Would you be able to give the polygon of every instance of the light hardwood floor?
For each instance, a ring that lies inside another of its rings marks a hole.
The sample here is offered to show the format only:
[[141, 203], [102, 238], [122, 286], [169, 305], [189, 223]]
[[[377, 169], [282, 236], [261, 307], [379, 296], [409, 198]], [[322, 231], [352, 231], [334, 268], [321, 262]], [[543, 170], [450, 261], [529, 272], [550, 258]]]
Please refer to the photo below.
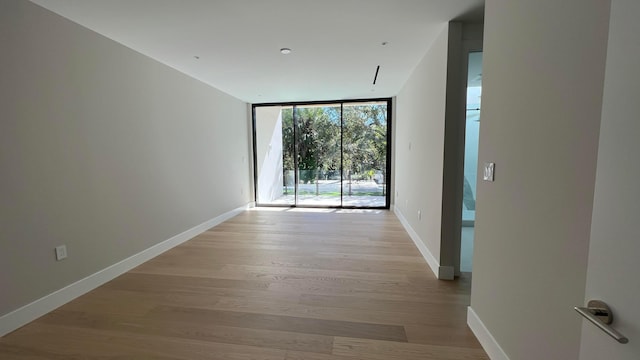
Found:
[[395, 216], [387, 211], [359, 212], [334, 210], [254, 209], [245, 212], [148, 262], [10, 334], [0, 339], [0, 359], [238, 359], [290, 360], [419, 359], [457, 360], [489, 359], [466, 325], [466, 308], [469, 302], [470, 278], [442, 282], [436, 279]]

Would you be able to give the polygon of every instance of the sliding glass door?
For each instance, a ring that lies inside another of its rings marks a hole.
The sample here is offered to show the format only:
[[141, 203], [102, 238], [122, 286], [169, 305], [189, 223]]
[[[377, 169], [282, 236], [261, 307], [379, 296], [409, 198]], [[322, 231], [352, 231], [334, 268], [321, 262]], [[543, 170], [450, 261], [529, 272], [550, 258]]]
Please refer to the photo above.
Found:
[[385, 100], [340, 102], [254, 105], [254, 163], [256, 186], [256, 201], [258, 205], [378, 208], [388, 208], [389, 200], [387, 189], [389, 173], [389, 128], [390, 99]]
[[343, 108], [343, 129], [342, 134], [344, 147], [343, 158], [344, 175], [342, 184], [343, 190], [343, 205], [358, 207], [378, 207], [386, 205], [386, 197], [388, 152], [387, 102], [368, 102], [366, 103], [344, 103]]
[[297, 205], [326, 206], [333, 207], [341, 205], [341, 194], [340, 190], [341, 176], [341, 104], [328, 104], [326, 105], [303, 105], [294, 107], [294, 116], [296, 127], [295, 138], [298, 174]]
[[254, 107], [254, 169], [257, 175], [255, 179], [256, 189], [256, 200], [257, 204], [288, 205], [295, 205], [295, 170], [293, 141], [284, 139], [293, 139], [294, 133], [292, 116], [293, 112], [291, 107], [274, 106]]

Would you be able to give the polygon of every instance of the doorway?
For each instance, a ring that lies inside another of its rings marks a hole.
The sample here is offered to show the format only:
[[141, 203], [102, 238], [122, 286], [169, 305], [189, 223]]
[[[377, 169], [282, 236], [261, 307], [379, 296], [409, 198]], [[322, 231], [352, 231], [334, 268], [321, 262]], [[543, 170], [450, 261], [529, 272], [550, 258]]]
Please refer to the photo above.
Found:
[[476, 190], [478, 167], [478, 152], [481, 106], [482, 84], [482, 51], [474, 51], [468, 53], [466, 100], [465, 137], [464, 162], [463, 199], [462, 209], [460, 267], [460, 272], [472, 272], [472, 265], [476, 201]]
[[370, 100], [275, 104], [258, 104], [253, 106], [255, 200], [258, 206], [290, 206], [348, 208], [389, 208], [389, 198], [388, 187], [390, 175], [390, 127], [391, 99]]

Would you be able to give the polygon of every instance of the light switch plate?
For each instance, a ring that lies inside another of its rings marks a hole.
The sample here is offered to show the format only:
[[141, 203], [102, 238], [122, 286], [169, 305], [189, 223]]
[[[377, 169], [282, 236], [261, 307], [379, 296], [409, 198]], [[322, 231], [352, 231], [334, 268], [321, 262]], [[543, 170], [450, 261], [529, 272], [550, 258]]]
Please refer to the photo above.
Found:
[[495, 164], [491, 162], [487, 162], [485, 163], [484, 164], [484, 169], [483, 180], [493, 182], [494, 180], [494, 174]]
[[57, 246], [55, 249], [56, 260], [59, 261], [65, 259], [67, 256], [67, 252], [66, 245], [60, 245], [62, 246]]

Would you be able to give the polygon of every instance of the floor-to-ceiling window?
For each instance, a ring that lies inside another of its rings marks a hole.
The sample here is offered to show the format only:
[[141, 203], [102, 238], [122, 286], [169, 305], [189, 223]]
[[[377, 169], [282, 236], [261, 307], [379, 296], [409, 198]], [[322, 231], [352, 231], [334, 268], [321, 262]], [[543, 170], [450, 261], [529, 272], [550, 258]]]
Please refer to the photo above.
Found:
[[258, 205], [377, 208], [389, 208], [388, 186], [390, 174], [390, 123], [391, 103], [390, 99], [371, 100], [322, 102], [285, 104], [258, 104], [253, 106], [255, 183], [256, 187], [256, 201]]

